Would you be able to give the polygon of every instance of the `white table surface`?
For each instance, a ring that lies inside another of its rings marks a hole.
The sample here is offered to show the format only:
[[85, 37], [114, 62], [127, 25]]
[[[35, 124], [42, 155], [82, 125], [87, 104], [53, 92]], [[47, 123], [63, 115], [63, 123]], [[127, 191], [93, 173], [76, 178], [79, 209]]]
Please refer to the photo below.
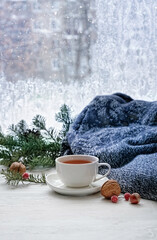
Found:
[[9, 186], [5, 183], [5, 179], [0, 175], [0, 240], [47, 240], [51, 239], [56, 240], [73, 240], [77, 239], [82, 240], [118, 240], [122, 239], [127, 240], [132, 240], [136, 239], [141, 240], [157, 239], [157, 202], [142, 199], [139, 205], [133, 205], [121, 198], [118, 203], [115, 204], [110, 201], [103, 198], [100, 193], [82, 197], [66, 196], [56, 193], [46, 185], [38, 184], [30, 184], [13, 188]]

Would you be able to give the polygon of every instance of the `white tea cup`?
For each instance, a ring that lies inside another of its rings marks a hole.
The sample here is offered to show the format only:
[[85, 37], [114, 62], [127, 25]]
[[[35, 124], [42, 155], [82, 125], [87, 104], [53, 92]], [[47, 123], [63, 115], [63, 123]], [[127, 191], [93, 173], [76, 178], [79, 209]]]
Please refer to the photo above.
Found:
[[[111, 170], [111, 166], [107, 163], [99, 163], [99, 159], [97, 157], [89, 155], [68, 155], [59, 157], [55, 160], [56, 164], [56, 170], [59, 177], [64, 184], [69, 187], [84, 187], [89, 185], [93, 182], [97, 181], [105, 177], [109, 174]], [[96, 179], [96, 175], [98, 174], [98, 168], [101, 166], [108, 167], [108, 170], [105, 175], [102, 176]]]

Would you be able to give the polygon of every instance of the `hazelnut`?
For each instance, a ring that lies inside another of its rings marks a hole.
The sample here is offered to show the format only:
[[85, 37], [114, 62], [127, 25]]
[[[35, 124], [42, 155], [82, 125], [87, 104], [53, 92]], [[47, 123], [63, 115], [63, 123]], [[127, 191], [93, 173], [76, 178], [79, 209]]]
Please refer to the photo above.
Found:
[[22, 174], [26, 172], [26, 168], [25, 165], [19, 162], [13, 162], [10, 167], [10, 171], [14, 172], [18, 172], [22, 175], [24, 175]]
[[101, 192], [100, 190], [102, 196], [104, 196], [104, 197], [109, 199], [114, 195], [119, 196], [120, 192], [121, 194], [121, 189], [119, 183], [115, 180], [109, 180], [103, 184], [101, 188]]

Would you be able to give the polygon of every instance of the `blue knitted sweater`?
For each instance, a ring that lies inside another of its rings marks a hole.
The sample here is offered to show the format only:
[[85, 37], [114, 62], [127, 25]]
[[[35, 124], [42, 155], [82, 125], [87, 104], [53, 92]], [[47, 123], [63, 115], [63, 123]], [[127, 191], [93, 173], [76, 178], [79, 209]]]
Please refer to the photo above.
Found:
[[[116, 94], [104, 96], [97, 96], [87, 105], [77, 117], [70, 129], [63, 144], [63, 154], [88, 154], [97, 156], [101, 162], [106, 162], [110, 164], [112, 168], [109, 178], [117, 180], [121, 186], [122, 192], [138, 192], [143, 198], [157, 200], [157, 101], [153, 102], [149, 102], [141, 100], [134, 100], [130, 97], [121, 93], [116, 93]], [[100, 168], [98, 173], [104, 174], [106, 169]]]

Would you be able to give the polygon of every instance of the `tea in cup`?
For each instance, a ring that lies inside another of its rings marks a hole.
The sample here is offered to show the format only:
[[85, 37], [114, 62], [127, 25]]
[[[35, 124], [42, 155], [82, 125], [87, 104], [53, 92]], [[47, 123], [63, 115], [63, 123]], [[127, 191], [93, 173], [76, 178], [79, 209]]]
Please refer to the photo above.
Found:
[[[99, 159], [97, 157], [89, 155], [65, 155], [67, 156], [62, 156], [57, 158], [56, 161], [56, 167], [57, 173], [59, 177], [64, 184], [69, 187], [85, 187], [89, 185], [93, 182], [97, 181], [105, 177], [109, 174], [111, 170], [111, 166], [107, 163], [99, 163]], [[96, 179], [96, 175], [98, 174], [98, 169], [101, 165], [102, 166], [109, 168], [105, 175], [102, 176]]]

